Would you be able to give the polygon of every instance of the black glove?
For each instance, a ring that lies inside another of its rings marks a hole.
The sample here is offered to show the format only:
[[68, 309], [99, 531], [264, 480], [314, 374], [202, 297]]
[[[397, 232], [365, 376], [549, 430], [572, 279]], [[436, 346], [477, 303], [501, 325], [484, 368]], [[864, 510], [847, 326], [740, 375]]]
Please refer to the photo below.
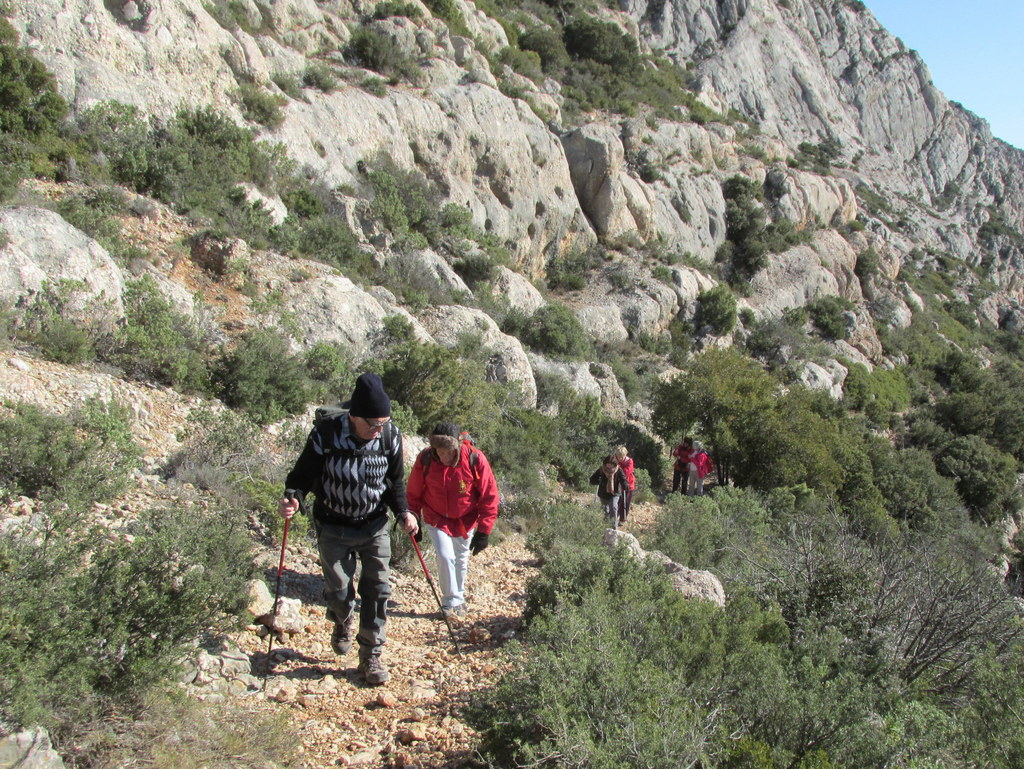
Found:
[[470, 546], [472, 554], [475, 555], [487, 548], [489, 539], [489, 534], [478, 531], [474, 533]]

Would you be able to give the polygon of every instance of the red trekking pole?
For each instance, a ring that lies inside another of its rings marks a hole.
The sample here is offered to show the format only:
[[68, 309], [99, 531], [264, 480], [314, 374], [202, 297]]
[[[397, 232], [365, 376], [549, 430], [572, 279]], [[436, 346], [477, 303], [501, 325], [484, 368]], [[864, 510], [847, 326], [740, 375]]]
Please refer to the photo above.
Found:
[[[274, 627], [279, 600], [281, 581], [283, 571], [287, 540], [291, 517], [287, 517], [284, 524], [280, 557], [276, 581], [274, 605], [271, 614], [272, 619], [268, 636], [267, 664], [263, 682], [264, 689], [271, 665], [271, 660], [270, 656], [272, 649], [275, 632]], [[289, 489], [285, 493], [285, 499], [298, 499], [300, 510], [304, 511], [304, 506], [301, 498], [297, 496], [297, 491]]]
[[428, 570], [415, 536], [409, 535], [420, 562], [426, 578], [441, 612], [457, 654], [461, 655], [461, 649], [452, 628], [448, 614], [444, 611], [442, 603], [431, 576]]

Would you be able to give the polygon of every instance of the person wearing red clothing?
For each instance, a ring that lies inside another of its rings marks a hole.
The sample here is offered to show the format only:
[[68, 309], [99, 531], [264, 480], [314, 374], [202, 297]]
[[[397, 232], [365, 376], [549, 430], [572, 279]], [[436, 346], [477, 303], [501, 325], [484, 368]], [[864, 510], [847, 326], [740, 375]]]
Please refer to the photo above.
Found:
[[408, 508], [422, 517], [423, 527], [436, 552], [438, 578], [442, 593], [442, 612], [460, 617], [466, 613], [465, 590], [470, 552], [477, 554], [486, 548], [498, 514], [499, 494], [496, 481], [487, 458], [468, 441], [460, 440], [460, 431], [454, 423], [444, 422], [435, 427], [429, 439], [430, 445], [417, 456], [407, 484]]
[[672, 456], [676, 459], [674, 466], [672, 492], [686, 493], [689, 473], [694, 452], [692, 438], [688, 437], [684, 437], [682, 443], [675, 446], [672, 452]]
[[627, 482], [619, 501], [619, 522], [622, 523], [626, 522], [631, 505], [631, 501], [636, 487], [635, 468], [634, 460], [628, 454], [628, 449], [624, 446], [619, 445], [615, 451], [615, 456], [618, 461], [619, 466], [623, 471]]

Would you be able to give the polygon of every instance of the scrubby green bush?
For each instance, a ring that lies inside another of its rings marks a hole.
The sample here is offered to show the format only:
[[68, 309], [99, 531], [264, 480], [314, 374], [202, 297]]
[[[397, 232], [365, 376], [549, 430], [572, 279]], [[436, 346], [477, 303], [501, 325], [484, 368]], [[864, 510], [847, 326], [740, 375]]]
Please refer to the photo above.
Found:
[[124, 295], [125, 318], [114, 334], [114, 347], [109, 356], [130, 377], [158, 382], [184, 392], [207, 392], [210, 388], [209, 366], [206, 358], [208, 345], [192, 319], [176, 311], [162, 295], [155, 281], [149, 275], [126, 284]]
[[829, 339], [840, 340], [848, 338], [850, 329], [843, 314], [853, 310], [853, 305], [849, 300], [835, 296], [822, 296], [808, 303], [807, 308], [815, 328], [824, 336]]
[[85, 286], [81, 282], [64, 280], [56, 283], [45, 283], [38, 294], [13, 313], [15, 336], [37, 347], [44, 358], [68, 365], [84, 364], [95, 359], [97, 347], [105, 335], [102, 328], [105, 312], [103, 303], [89, 296], [83, 296]]
[[528, 317], [514, 311], [507, 316], [503, 328], [507, 333], [515, 335], [531, 348], [540, 353], [566, 358], [583, 358], [591, 351], [592, 345], [581, 323], [569, 307], [557, 302], [550, 302]]
[[231, 407], [242, 409], [259, 423], [268, 423], [302, 411], [313, 398], [315, 390], [301, 358], [291, 353], [286, 339], [273, 330], [250, 331], [240, 337], [235, 347], [224, 352], [214, 368], [214, 377], [221, 399]]
[[301, 86], [314, 89], [324, 93], [331, 93], [337, 89], [338, 85], [338, 80], [334, 71], [329, 67], [322, 64], [315, 63], [307, 66], [301, 77]]
[[843, 383], [844, 401], [849, 407], [862, 412], [876, 425], [887, 425], [892, 415], [905, 411], [910, 405], [910, 388], [908, 380], [904, 372], [898, 369], [890, 370], [879, 368], [869, 372], [863, 364], [849, 363], [847, 376]]
[[721, 284], [701, 293], [697, 297], [699, 308], [697, 323], [702, 326], [709, 326], [715, 335], [722, 336], [732, 332], [736, 325], [737, 318], [736, 305], [736, 298], [727, 286]]
[[107, 405], [97, 400], [88, 400], [77, 410], [66, 415], [56, 415], [30, 404], [4, 405], [12, 413], [0, 422], [0, 485], [16, 493], [48, 500], [61, 500], [79, 509], [97, 501], [107, 501], [127, 488], [130, 471], [137, 466], [140, 452], [130, 436], [128, 409], [116, 404]]
[[285, 116], [282, 108], [288, 101], [286, 97], [274, 94], [255, 84], [249, 83], [243, 83], [239, 88], [236, 96], [242, 107], [243, 115], [249, 120], [270, 128], [274, 128], [280, 125], [284, 120]]
[[59, 728], [89, 719], [114, 702], [126, 703], [170, 675], [172, 667], [200, 633], [211, 627], [231, 627], [245, 605], [244, 582], [250, 575], [251, 559], [243, 521], [216, 511], [204, 512], [179, 505], [167, 510], [143, 510], [120, 531], [92, 526], [56, 503], [45, 507], [46, 524], [55, 536], [39, 537], [28, 531], [0, 541], [0, 560], [6, 573], [0, 583], [0, 614], [5, 618], [0, 636], [0, 716], [5, 722]]
[[18, 34], [5, 18], [0, 18], [0, 155], [0, 200], [12, 195], [21, 179], [32, 176], [55, 177], [68, 155], [68, 148], [60, 136], [61, 124], [68, 111], [67, 104], [57, 92], [55, 77], [26, 49], [20, 46]]
[[393, 83], [403, 79], [415, 83], [419, 77], [418, 63], [391, 37], [372, 27], [362, 26], [353, 31], [348, 43], [347, 54], [363, 66], [388, 77]]

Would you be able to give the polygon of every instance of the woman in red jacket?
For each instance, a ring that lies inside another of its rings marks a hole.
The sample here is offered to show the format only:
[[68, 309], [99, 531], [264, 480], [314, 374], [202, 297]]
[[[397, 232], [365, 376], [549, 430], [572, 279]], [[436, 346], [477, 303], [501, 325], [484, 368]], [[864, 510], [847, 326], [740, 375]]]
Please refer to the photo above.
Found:
[[628, 449], [624, 446], [620, 445], [616, 449], [614, 453], [620, 467], [623, 471], [627, 482], [619, 502], [619, 522], [622, 523], [626, 522], [631, 505], [632, 498], [636, 487], [635, 468], [634, 460], [628, 454]]
[[470, 550], [474, 555], [485, 549], [498, 514], [499, 496], [496, 480], [485, 456], [469, 442], [460, 440], [458, 427], [451, 422], [437, 424], [430, 437], [430, 446], [418, 455], [408, 480], [407, 495], [409, 509], [422, 516], [423, 528], [432, 542], [437, 558], [437, 573], [442, 592], [442, 611], [460, 617], [466, 613], [465, 586]]

